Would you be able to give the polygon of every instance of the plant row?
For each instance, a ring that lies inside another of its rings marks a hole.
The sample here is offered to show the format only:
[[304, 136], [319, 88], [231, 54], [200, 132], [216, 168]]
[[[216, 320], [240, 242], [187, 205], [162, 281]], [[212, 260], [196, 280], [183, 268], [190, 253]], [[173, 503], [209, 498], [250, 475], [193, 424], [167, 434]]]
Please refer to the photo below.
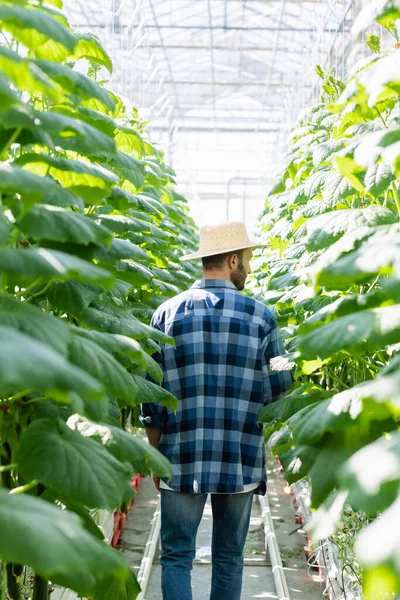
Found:
[[391, 598], [400, 592], [399, 542], [400, 478], [400, 434], [398, 430], [400, 409], [400, 226], [400, 53], [396, 27], [400, 14], [394, 3], [373, 2], [364, 9], [355, 25], [356, 31], [369, 26], [374, 19], [392, 33], [396, 42], [389, 52], [381, 52], [379, 37], [370, 34], [367, 41], [372, 53], [354, 67], [344, 82], [316, 67], [323, 83], [320, 102], [303, 110], [290, 137], [289, 147], [278, 180], [269, 195], [260, 225], [271, 245], [271, 252], [259, 259], [254, 288], [275, 310], [284, 335], [289, 356], [275, 361], [274, 369], [287, 368], [287, 360], [296, 365], [294, 387], [286, 398], [262, 409], [259, 419], [266, 424], [266, 440], [273, 434], [273, 451], [278, 454], [289, 484], [308, 476], [312, 486], [312, 507], [316, 509], [310, 528], [314, 541], [331, 536], [337, 541], [348, 539], [349, 527], [357, 533], [354, 547], [344, 554], [352, 561], [347, 572], [363, 581], [365, 600]]
[[70, 588], [89, 599], [131, 600], [140, 590], [134, 575], [119, 553], [107, 546], [92, 516], [91, 509], [113, 510], [126, 505], [134, 495], [129, 481], [135, 472], [169, 476], [170, 465], [163, 456], [127, 430], [128, 425], [137, 423], [138, 403], [158, 401], [173, 409], [178, 400], [161, 387], [162, 373], [157, 356], [162, 344], [174, 344], [172, 339], [148, 325], [153, 310], [163, 301], [187, 288], [198, 274], [190, 265], [183, 271], [178, 257], [194, 248], [197, 234], [185, 200], [175, 190], [174, 171], [165, 164], [162, 151], [150, 143], [135, 109], [130, 114], [123, 101], [104, 86], [113, 66], [110, 58], [95, 36], [72, 31], [62, 11], [62, 0], [0, 1], [2, 40], [0, 47], [0, 538], [0, 598], [21, 599], [20, 576], [26, 564], [34, 574], [33, 600], [48, 599], [48, 581]]

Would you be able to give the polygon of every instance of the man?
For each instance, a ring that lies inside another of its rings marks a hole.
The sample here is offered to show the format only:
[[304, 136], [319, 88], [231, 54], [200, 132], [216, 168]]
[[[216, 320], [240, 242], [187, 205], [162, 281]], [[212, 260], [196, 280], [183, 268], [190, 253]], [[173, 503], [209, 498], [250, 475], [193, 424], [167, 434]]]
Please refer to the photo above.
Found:
[[192, 600], [191, 577], [192, 562], [195, 556], [196, 535], [207, 497], [210, 492], [213, 516], [211, 600], [239, 600], [241, 595], [244, 545], [249, 526], [253, 494], [266, 494], [266, 477], [262, 426], [257, 424], [258, 411], [263, 405], [276, 400], [289, 389], [293, 381], [290, 371], [270, 371], [269, 360], [284, 353], [275, 318], [264, 304], [240, 293], [244, 289], [247, 276], [251, 273], [250, 262], [253, 247], [267, 245], [251, 243], [244, 222], [233, 222], [200, 229], [200, 250], [180, 260], [202, 258], [204, 270], [203, 278], [195, 282], [191, 288], [162, 304], [154, 313], [151, 324], [176, 339], [176, 348], [162, 344], [162, 351], [155, 356], [164, 371], [163, 386], [179, 399], [176, 414], [158, 403], [141, 404], [141, 422], [147, 427], [148, 441], [171, 461], [172, 478], [168, 483], [153, 477], [161, 495], [162, 592], [164, 600]]

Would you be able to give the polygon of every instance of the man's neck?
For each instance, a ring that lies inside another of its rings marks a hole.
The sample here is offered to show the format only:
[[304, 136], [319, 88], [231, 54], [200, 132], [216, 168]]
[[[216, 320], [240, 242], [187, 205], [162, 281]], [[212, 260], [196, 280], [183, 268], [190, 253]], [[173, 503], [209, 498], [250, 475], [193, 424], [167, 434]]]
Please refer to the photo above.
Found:
[[216, 279], [230, 281], [230, 278], [222, 272], [216, 271], [204, 271], [203, 274], [202, 279]]

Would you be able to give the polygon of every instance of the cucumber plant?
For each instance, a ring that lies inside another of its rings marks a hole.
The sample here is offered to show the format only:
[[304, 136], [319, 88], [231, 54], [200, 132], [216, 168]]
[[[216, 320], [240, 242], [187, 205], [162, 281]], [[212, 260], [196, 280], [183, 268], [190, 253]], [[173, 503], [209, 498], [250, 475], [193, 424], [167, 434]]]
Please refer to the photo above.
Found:
[[271, 251], [259, 259], [253, 288], [273, 306], [283, 330], [289, 355], [275, 363], [275, 369], [285, 367], [288, 360], [297, 365], [295, 383], [287, 398], [260, 410], [260, 420], [266, 424], [265, 433], [267, 439], [274, 433], [273, 450], [279, 457], [290, 484], [308, 475], [312, 486], [312, 506], [316, 511], [309, 529], [317, 541], [337, 532], [349, 511], [366, 525], [356, 536], [354, 548], [356, 560], [361, 564], [365, 599], [390, 598], [400, 593], [398, 509], [400, 505], [400, 434], [398, 430], [400, 409], [400, 223], [400, 51], [396, 27], [400, 14], [397, 3], [371, 2], [361, 14], [355, 30], [368, 27], [374, 19], [394, 35], [394, 46], [387, 52], [381, 52], [379, 37], [370, 35], [367, 42], [373, 53], [353, 67], [345, 82], [317, 67], [322, 83], [320, 102], [300, 112], [276, 185], [269, 194], [260, 225], [271, 245]]
[[183, 272], [178, 257], [194, 248], [198, 237], [185, 200], [175, 190], [175, 172], [165, 164], [163, 152], [150, 142], [135, 109], [130, 114], [121, 99], [97, 81], [100, 73], [112, 72], [112, 61], [95, 36], [72, 31], [62, 11], [62, 0], [1, 0], [0, 5], [2, 40], [0, 47], [0, 560], [0, 598], [21, 598], [20, 579], [24, 564], [34, 573], [33, 600], [48, 598], [48, 581], [69, 588], [90, 599], [134, 600], [140, 590], [134, 575], [119, 553], [107, 546], [89, 511], [100, 508], [112, 511], [132, 499], [131, 479], [135, 472], [168, 476], [170, 467], [163, 456], [123, 428], [135, 417], [140, 402], [158, 401], [174, 409], [178, 401], [162, 387], [162, 371], [156, 357], [161, 344], [173, 344], [173, 340], [149, 326], [151, 313], [161, 302], [183, 290], [199, 275], [191, 264]]

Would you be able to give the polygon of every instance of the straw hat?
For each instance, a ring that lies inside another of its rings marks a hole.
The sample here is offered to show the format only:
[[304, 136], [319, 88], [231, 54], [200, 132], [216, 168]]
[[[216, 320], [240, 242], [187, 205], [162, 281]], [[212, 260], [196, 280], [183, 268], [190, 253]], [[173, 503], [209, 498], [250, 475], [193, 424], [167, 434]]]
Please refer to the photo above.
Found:
[[196, 252], [180, 257], [180, 260], [183, 261], [221, 254], [242, 249], [254, 247], [265, 247], [270, 244], [260, 243], [250, 240], [246, 227], [243, 221], [225, 223], [214, 226], [205, 226], [200, 229], [200, 249]]

